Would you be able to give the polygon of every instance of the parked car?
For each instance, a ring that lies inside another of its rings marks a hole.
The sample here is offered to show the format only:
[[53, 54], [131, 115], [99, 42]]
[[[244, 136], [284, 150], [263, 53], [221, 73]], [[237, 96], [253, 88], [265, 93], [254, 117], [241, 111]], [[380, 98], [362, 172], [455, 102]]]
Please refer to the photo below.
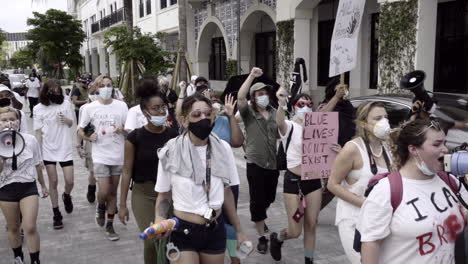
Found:
[[[385, 104], [390, 124], [392, 128], [396, 127], [408, 118], [411, 108], [413, 95], [375, 95], [373, 96], [362, 96], [349, 99], [350, 101], [356, 109], [362, 103], [370, 101], [380, 101]], [[439, 118], [448, 121], [457, 121], [468, 120], [468, 97], [437, 93], [433, 93], [432, 96], [437, 102], [437, 107], [434, 115]], [[463, 143], [468, 141], [468, 131], [464, 131], [456, 129], [449, 129], [447, 136], [447, 147], [451, 149], [460, 145]]]
[[24, 74], [9, 74], [8, 77], [10, 81], [11, 87], [12, 90], [16, 92], [22, 96], [25, 96], [27, 92], [26, 81]]

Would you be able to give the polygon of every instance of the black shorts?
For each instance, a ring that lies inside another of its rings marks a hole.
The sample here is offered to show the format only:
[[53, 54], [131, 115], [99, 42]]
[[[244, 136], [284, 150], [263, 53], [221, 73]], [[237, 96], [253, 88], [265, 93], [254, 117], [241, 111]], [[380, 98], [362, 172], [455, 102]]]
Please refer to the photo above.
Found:
[[191, 251], [209, 254], [224, 254], [226, 247], [226, 232], [223, 217], [221, 216], [217, 218], [217, 223], [210, 226], [195, 224], [179, 219], [179, 227], [171, 233], [170, 240], [180, 251]]
[[321, 180], [322, 179], [317, 179], [301, 181], [301, 177], [287, 170], [284, 175], [284, 180], [283, 191], [284, 193], [293, 194], [299, 194], [299, 186], [304, 196], [319, 189], [322, 187]]
[[[62, 168], [70, 166], [73, 166], [73, 160], [68, 160], [70, 161], [59, 162], [59, 163]], [[55, 161], [49, 161], [43, 160], [43, 162], [45, 166], [50, 165], [56, 165], [57, 162]]]
[[38, 192], [35, 180], [34, 182], [23, 183], [19, 183], [15, 182], [4, 186], [0, 189], [0, 201], [9, 202], [18, 202], [24, 198], [34, 195], [38, 195]]

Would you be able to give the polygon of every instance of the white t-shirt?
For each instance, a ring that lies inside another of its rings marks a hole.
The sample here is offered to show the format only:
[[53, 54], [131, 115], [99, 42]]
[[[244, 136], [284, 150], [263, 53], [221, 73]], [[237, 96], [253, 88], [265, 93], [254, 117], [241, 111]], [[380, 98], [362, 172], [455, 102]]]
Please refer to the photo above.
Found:
[[29, 97], [38, 98], [39, 96], [40, 83], [38, 79], [39, 78], [35, 78], [34, 82], [29, 79], [27, 79], [26, 83], [26, 87], [28, 87], [27, 97]]
[[66, 118], [73, 120], [73, 114], [70, 102], [65, 101], [60, 105], [51, 103], [48, 107], [42, 104], [35, 105], [34, 110], [33, 125], [34, 131], [38, 130], [42, 130], [42, 155], [44, 160], [49, 161], [63, 162], [73, 160], [73, 152], [71, 128], [59, 121], [59, 113], [63, 114]]
[[[361, 233], [361, 242], [382, 240], [380, 247], [379, 263], [391, 264], [412, 263], [438, 263], [449, 264], [454, 263], [454, 248], [456, 235], [461, 233], [465, 224], [461, 211], [466, 211], [448, 186], [438, 176], [428, 180], [416, 180], [403, 178], [403, 195], [401, 203], [394, 213], [391, 205], [389, 181], [387, 178], [381, 180], [373, 189], [361, 208], [359, 229]], [[468, 202], [468, 192], [462, 185], [460, 193], [463, 199]]]
[[287, 126], [287, 130], [285, 134], [286, 135], [282, 135], [278, 128], [278, 130], [283, 146], [284, 150], [286, 150], [287, 140], [292, 127], [294, 127], [288, 149], [286, 154], [287, 164], [287, 168], [294, 168], [302, 164], [302, 141], [303, 127], [295, 122], [287, 120], [285, 120]]
[[23, 151], [17, 158], [17, 170], [12, 170], [12, 159], [6, 159], [3, 170], [0, 173], [0, 188], [6, 185], [13, 183], [21, 183], [34, 182], [37, 176], [36, 166], [39, 165], [42, 160], [40, 148], [38, 143], [35, 137], [31, 135], [23, 133], [20, 133], [23, 137], [25, 141], [25, 147]]
[[[174, 208], [175, 210], [192, 213], [203, 216], [208, 209], [208, 202], [206, 193], [202, 185], [196, 185], [193, 179], [172, 174], [164, 170], [163, 166], [158, 166], [158, 173], [155, 188], [155, 192], [168, 192], [172, 189], [172, 196]], [[224, 185], [222, 179], [211, 174], [211, 179], [210, 202], [209, 207], [216, 210], [221, 208], [224, 201]], [[230, 184], [232, 186], [240, 184], [239, 178], [232, 149], [230, 148], [229, 144], [222, 140], [220, 140], [228, 155], [224, 160], [225, 172], [229, 174]], [[206, 145], [195, 147], [198, 152], [204, 171], [206, 168]]]
[[105, 105], [97, 101], [90, 103], [83, 109], [80, 118], [79, 128], [85, 128], [90, 122], [95, 126], [95, 130], [97, 134], [97, 140], [92, 145], [92, 156], [94, 163], [98, 163], [108, 165], [123, 165], [124, 157], [124, 145], [125, 137], [121, 134], [113, 133], [117, 127], [124, 127], [128, 110], [126, 103], [118, 100], [113, 100], [110, 104]]
[[125, 124], [125, 130], [130, 131], [145, 126], [148, 122], [147, 118], [144, 116], [139, 104], [138, 105], [131, 107], [128, 112], [127, 117]]

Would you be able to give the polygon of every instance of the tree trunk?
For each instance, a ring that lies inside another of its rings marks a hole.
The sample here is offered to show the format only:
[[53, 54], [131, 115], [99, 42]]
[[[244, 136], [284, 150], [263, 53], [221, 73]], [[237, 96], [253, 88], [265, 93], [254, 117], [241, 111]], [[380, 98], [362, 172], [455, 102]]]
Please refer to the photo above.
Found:
[[187, 62], [186, 58], [187, 46], [187, 18], [186, 14], [187, 0], [179, 0], [178, 3], [179, 30], [179, 55], [180, 61], [179, 76], [179, 80], [182, 81], [186, 81], [187, 83], [187, 66], [186, 62]]

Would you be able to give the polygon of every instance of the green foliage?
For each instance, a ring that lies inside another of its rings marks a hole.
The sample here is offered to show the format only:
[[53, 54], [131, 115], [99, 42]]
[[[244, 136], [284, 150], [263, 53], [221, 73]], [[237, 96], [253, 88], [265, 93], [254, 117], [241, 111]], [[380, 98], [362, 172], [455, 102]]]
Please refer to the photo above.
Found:
[[280, 84], [284, 87], [289, 87], [290, 71], [291, 73], [293, 63], [294, 47], [294, 20], [289, 20], [285, 21], [281, 21], [277, 23], [277, 46], [278, 54], [277, 59], [278, 71], [280, 80]]
[[379, 74], [380, 82], [378, 86], [378, 90], [380, 94], [397, 93], [402, 91], [399, 88], [399, 81], [404, 74], [414, 70], [415, 64], [416, 43], [418, 0], [409, 0], [382, 4], [380, 13], [378, 29], [379, 49]]
[[111, 48], [118, 58], [120, 63], [124, 63], [132, 61], [141, 63], [145, 69], [142, 73], [143, 76], [156, 76], [166, 72], [169, 68], [173, 67], [172, 58], [172, 53], [163, 50], [159, 43], [163, 36], [159, 34], [143, 34], [137, 26], [131, 31], [125, 26], [118, 26], [110, 29], [104, 34], [104, 42], [107, 48]]
[[27, 68], [28, 66], [32, 66], [34, 58], [34, 57], [31, 56], [31, 54], [27, 48], [23, 49], [21, 49], [15, 52], [10, 59], [10, 65], [14, 68]]
[[77, 71], [83, 66], [83, 59], [79, 52], [79, 50], [86, 36], [81, 27], [81, 23], [65, 12], [54, 9], [48, 9], [44, 15], [37, 12], [33, 12], [34, 17], [27, 20], [27, 24], [34, 27], [28, 31], [28, 38], [33, 41], [30, 45], [32, 51], [44, 69], [52, 76], [60, 79], [64, 77], [63, 65], [68, 65], [72, 71]]
[[226, 79], [228, 79], [233, 76], [236, 76], [237, 74], [237, 60], [228, 59], [226, 63]]

